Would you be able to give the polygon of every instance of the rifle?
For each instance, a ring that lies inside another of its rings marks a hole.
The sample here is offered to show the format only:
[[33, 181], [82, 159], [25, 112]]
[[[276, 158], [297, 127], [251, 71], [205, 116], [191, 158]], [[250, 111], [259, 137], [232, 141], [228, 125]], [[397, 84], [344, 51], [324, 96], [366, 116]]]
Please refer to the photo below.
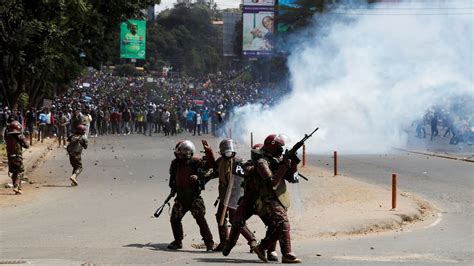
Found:
[[173, 189], [171, 192], [165, 200], [163, 204], [158, 208], [154, 214], [154, 217], [157, 218], [160, 216], [163, 210], [166, 205], [169, 205], [169, 201], [176, 195], [176, 193]]
[[284, 156], [285, 159], [288, 159], [295, 160], [298, 164], [300, 161], [296, 154], [299, 149], [303, 146], [305, 141], [309, 139], [319, 128], [319, 127], [312, 132], [308, 135], [309, 134], [305, 134], [305, 136], [293, 146], [290, 150], [286, 150]]
[[[289, 150], [286, 150], [284, 155], [283, 158], [286, 159], [290, 159], [297, 164], [299, 164], [300, 160], [296, 154], [298, 150], [299, 149], [303, 146], [305, 141], [309, 139], [319, 128], [316, 128], [316, 129], [309, 134], [310, 135], [307, 134]], [[291, 183], [297, 183], [298, 179], [294, 177], [288, 179], [284, 178]], [[308, 178], [299, 173], [298, 174], [298, 175], [307, 181], [308, 181]]]

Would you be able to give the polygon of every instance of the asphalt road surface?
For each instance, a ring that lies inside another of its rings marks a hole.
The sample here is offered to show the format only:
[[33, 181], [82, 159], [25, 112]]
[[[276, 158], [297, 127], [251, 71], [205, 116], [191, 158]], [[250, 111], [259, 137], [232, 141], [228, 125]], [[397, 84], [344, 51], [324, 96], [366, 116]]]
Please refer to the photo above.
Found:
[[[195, 246], [202, 243], [197, 226], [189, 213], [183, 220], [185, 234], [184, 249], [180, 251], [167, 251], [166, 246], [173, 239], [166, 208], [160, 219], [152, 218], [152, 214], [168, 194], [168, 169], [172, 156], [172, 149], [179, 138], [150, 137], [131, 135], [90, 139], [90, 149], [85, 152], [83, 158], [85, 169], [79, 179], [79, 187], [72, 188], [68, 179], [71, 169], [64, 150], [55, 150], [35, 173], [44, 183], [37, 184], [37, 194], [32, 202], [1, 210], [0, 215], [0, 263], [67, 264], [96, 263], [119, 264], [219, 264], [229, 263], [260, 264], [255, 254], [249, 253], [246, 245], [237, 246], [227, 258], [218, 253], [209, 253]], [[294, 250], [306, 264], [339, 265], [366, 265], [370, 264], [397, 265], [403, 263], [417, 265], [445, 264], [470, 265], [473, 261], [473, 163], [402, 153], [388, 155], [340, 156], [340, 172], [346, 175], [356, 176], [366, 182], [387, 185], [392, 172], [398, 172], [400, 189], [417, 194], [434, 203], [440, 210], [439, 218], [410, 230], [367, 236], [293, 241]], [[214, 214], [215, 210], [211, 204], [216, 197], [216, 181], [203, 194], [207, 204], [207, 218], [216, 242], [218, 238]], [[330, 156], [309, 156], [309, 162], [327, 168], [332, 168]], [[211, 147], [217, 147], [217, 139], [211, 139]], [[191, 137], [199, 150], [199, 139]]]
[[[389, 187], [391, 183], [391, 173], [397, 173], [398, 186], [400, 190], [418, 195], [435, 205], [439, 210], [436, 220], [430, 224], [404, 234], [391, 235], [358, 239], [358, 246], [375, 246], [373, 252], [362, 254], [357, 254], [357, 249], [351, 248], [352, 254], [344, 257], [351, 260], [384, 261], [395, 261], [399, 260], [419, 264], [424, 263], [428, 264], [435, 263], [447, 264], [460, 263], [472, 264], [474, 256], [473, 213], [474, 164], [469, 162], [453, 160], [430, 156], [394, 151], [394, 154], [372, 155], [346, 155], [338, 154], [338, 168], [341, 173], [369, 183]], [[310, 156], [309, 161], [329, 170], [333, 168], [333, 158], [329, 156]], [[343, 241], [337, 241], [338, 248], [348, 243]], [[342, 257], [334, 254], [334, 257]]]

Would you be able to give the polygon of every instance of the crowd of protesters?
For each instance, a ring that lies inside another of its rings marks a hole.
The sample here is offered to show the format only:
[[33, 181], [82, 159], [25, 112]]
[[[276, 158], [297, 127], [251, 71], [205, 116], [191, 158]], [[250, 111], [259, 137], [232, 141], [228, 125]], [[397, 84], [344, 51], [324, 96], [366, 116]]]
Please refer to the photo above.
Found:
[[[445, 103], [434, 105], [427, 109], [422, 119], [414, 121], [416, 137], [421, 138], [425, 138], [429, 135], [430, 142], [440, 137], [445, 138], [449, 138], [449, 144], [454, 145], [463, 142], [469, 145], [474, 145], [474, 117], [472, 114], [472, 106], [473, 100], [468, 97], [454, 98], [445, 99]], [[427, 134], [427, 129], [429, 130]]]
[[36, 109], [32, 106], [27, 110], [19, 111], [6, 108], [0, 111], [0, 131], [4, 128], [10, 120], [17, 120], [24, 125], [25, 133], [30, 135], [30, 143], [34, 137], [42, 142], [46, 138], [58, 137], [58, 146], [64, 145], [66, 137], [73, 133], [79, 124], [83, 124], [87, 127], [86, 136], [93, 137], [104, 135], [119, 135], [140, 134], [151, 136], [155, 134], [174, 135], [186, 130], [195, 135], [208, 134], [221, 135], [225, 134], [222, 126], [232, 110], [236, 107], [245, 105], [249, 103], [259, 103], [265, 105], [271, 105], [277, 100], [276, 91], [283, 91], [272, 84], [249, 81], [245, 81], [239, 78], [243, 71], [232, 71], [225, 73], [210, 74], [197, 78], [177, 78], [123, 77], [115, 76], [109, 71], [99, 71], [91, 69], [72, 83], [71, 87], [65, 94], [46, 102], [44, 107]]

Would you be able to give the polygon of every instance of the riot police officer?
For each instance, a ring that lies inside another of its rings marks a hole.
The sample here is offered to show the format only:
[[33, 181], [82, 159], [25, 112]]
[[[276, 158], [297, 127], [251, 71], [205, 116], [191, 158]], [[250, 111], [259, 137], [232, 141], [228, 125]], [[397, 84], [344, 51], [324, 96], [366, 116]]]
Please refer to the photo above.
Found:
[[8, 170], [11, 174], [12, 181], [13, 185], [13, 190], [17, 195], [22, 194], [21, 185], [21, 181], [24, 171], [22, 152], [22, 148], [28, 148], [29, 146], [26, 139], [22, 133], [22, 125], [18, 121], [14, 120], [9, 125], [5, 133], [5, 137], [6, 147], [8, 159]]
[[[233, 184], [229, 183], [233, 174], [233, 170], [238, 163], [242, 163], [242, 159], [236, 157], [236, 151], [235, 151], [232, 139], [223, 139], [219, 145], [219, 152], [222, 156], [217, 159], [215, 167], [219, 181], [219, 203], [216, 215], [220, 240], [220, 244], [215, 249], [215, 251], [223, 251], [224, 245], [227, 240], [229, 234], [226, 223], [222, 218], [229, 218], [231, 222], [232, 222], [235, 211], [236, 208], [227, 208], [229, 202], [224, 202], [227, 193], [238, 191], [242, 185], [237, 182]], [[244, 223], [243, 225], [239, 227], [239, 231], [246, 239], [251, 249], [255, 247], [257, 243], [255, 236]], [[241, 195], [231, 195], [235, 198], [236, 204]], [[233, 190], [229, 190], [229, 186], [238, 186], [238, 188]], [[240, 177], [233, 175], [232, 179]], [[231, 197], [230, 194], [227, 199]]]
[[293, 182], [298, 182], [297, 176], [297, 166], [298, 162], [283, 157], [283, 147], [285, 144], [284, 136], [273, 134], [266, 137], [262, 148], [263, 154], [262, 158], [258, 159], [255, 168], [256, 180], [258, 184], [259, 192], [261, 201], [265, 204], [265, 211], [269, 219], [267, 230], [265, 237], [254, 250], [261, 260], [266, 262], [265, 251], [277, 240], [279, 239], [282, 256], [282, 263], [301, 263], [301, 260], [292, 253], [291, 243], [290, 226], [287, 211], [290, 205], [289, 196], [286, 187], [286, 181]]
[[212, 169], [215, 162], [212, 149], [208, 145], [207, 141], [202, 140], [206, 156], [206, 160], [201, 158], [193, 157], [195, 150], [194, 144], [188, 140], [177, 142], [174, 153], [176, 158], [171, 163], [169, 185], [172, 191], [175, 191], [177, 196], [173, 205], [170, 219], [174, 240], [168, 245], [168, 249], [182, 249], [182, 241], [184, 237], [182, 219], [189, 210], [200, 228], [200, 232], [206, 246], [207, 251], [212, 251], [214, 246], [213, 237], [205, 217], [205, 203], [200, 195], [201, 189], [200, 181], [198, 175], [199, 169]]
[[69, 179], [71, 180], [71, 186], [77, 186], [78, 184], [77, 178], [83, 169], [82, 162], [82, 158], [81, 156], [83, 149], [87, 149], [88, 145], [88, 141], [85, 136], [86, 130], [86, 126], [80, 123], [76, 128], [74, 134], [68, 137], [67, 141], [69, 142], [66, 148], [68, 152], [70, 163], [73, 168], [72, 174]]

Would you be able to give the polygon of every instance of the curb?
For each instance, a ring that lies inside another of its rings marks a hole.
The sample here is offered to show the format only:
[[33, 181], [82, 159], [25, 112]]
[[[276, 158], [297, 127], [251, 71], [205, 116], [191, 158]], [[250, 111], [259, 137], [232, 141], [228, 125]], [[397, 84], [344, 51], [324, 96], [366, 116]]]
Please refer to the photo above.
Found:
[[35, 159], [34, 157], [31, 161], [25, 162], [25, 173], [29, 173], [33, 171], [33, 170], [37, 168], [37, 166], [42, 159], [44, 159], [47, 154], [53, 150], [54, 142], [55, 144], [55, 139], [51, 139], [44, 147], [44, 149], [40, 151], [38, 151], [39, 156]]
[[474, 163], [474, 158], [472, 157], [465, 157], [457, 156], [449, 154], [442, 154], [430, 152], [414, 150], [410, 150], [401, 148], [392, 147], [393, 149], [406, 152], [418, 154], [425, 155], [442, 158], [454, 160], [464, 161]]
[[[45, 145], [39, 148], [38, 149], [35, 153], [28, 154], [24, 160], [24, 166], [25, 170], [24, 175], [31, 173], [37, 166], [41, 160], [45, 158], [45, 157], [49, 152], [53, 150], [54, 142], [55, 144], [55, 138], [51, 138], [53, 139], [45, 140]], [[1, 171], [0, 172], [0, 183], [2, 186], [6, 184], [11, 182], [11, 180], [8, 174], [8, 165], [6, 165], [6, 167]], [[29, 151], [25, 148], [25, 152]]]

